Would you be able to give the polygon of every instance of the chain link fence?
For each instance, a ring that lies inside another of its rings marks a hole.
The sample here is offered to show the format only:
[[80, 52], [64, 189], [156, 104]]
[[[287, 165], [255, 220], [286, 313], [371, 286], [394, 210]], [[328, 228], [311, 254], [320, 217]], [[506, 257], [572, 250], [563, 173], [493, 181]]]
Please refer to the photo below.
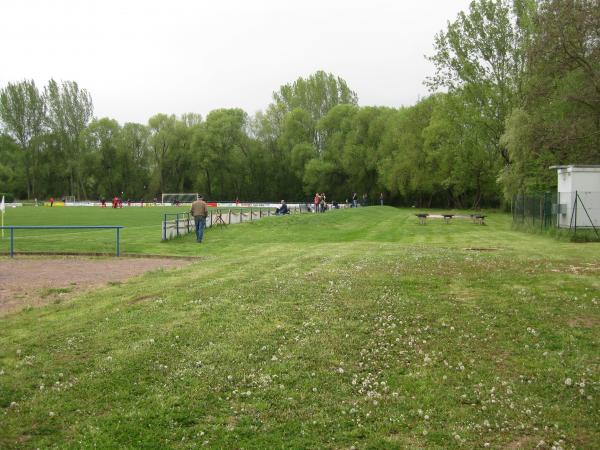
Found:
[[576, 234], [580, 230], [590, 230], [600, 239], [600, 192], [576, 192], [551, 192], [535, 194], [527, 194], [521, 193], [514, 196], [511, 207], [514, 224], [523, 225], [536, 229], [542, 230], [554, 228], [569, 230]]
[[513, 223], [523, 225], [528, 225], [532, 227], [536, 227], [542, 229], [554, 228], [558, 226], [557, 202], [558, 198], [558, 194], [549, 192], [538, 194], [518, 194], [513, 197], [512, 206]]

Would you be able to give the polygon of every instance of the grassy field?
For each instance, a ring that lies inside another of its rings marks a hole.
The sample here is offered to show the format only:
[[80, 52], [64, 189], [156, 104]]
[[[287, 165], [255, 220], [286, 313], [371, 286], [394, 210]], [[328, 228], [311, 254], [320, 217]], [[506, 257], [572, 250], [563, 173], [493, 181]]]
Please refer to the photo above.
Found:
[[[487, 227], [457, 220], [448, 225], [436, 220], [421, 227], [411, 210], [376, 207], [322, 214], [279, 217], [207, 231], [206, 242], [198, 246], [190, 236], [161, 244], [157, 210], [105, 211], [102, 217], [81, 208], [69, 223], [124, 224], [123, 251], [199, 256], [199, 260], [182, 269], [152, 272], [124, 283], [110, 285], [59, 304], [24, 311], [0, 319], [0, 448], [352, 448], [598, 448], [600, 444], [600, 243], [572, 244], [511, 230], [509, 216], [491, 213]], [[15, 211], [13, 223], [64, 223], [64, 210], [42, 209], [37, 215], [34, 209]], [[87, 250], [92, 244], [70, 236], [63, 237], [75, 249]]]
[[[150, 207], [142, 208], [136, 207], [117, 209], [93, 207], [40, 207], [8, 208], [5, 217], [5, 225], [116, 225], [125, 226], [120, 232], [122, 253], [194, 255], [195, 249], [187, 245], [181, 246], [161, 242], [161, 223], [165, 213], [181, 213], [189, 211], [189, 207]], [[75, 230], [15, 230], [15, 252], [78, 252], [115, 253], [116, 230], [87, 230], [77, 229]], [[0, 253], [7, 253], [9, 249], [8, 230], [5, 230], [5, 239], [0, 240]], [[174, 220], [172, 215], [168, 220]]]

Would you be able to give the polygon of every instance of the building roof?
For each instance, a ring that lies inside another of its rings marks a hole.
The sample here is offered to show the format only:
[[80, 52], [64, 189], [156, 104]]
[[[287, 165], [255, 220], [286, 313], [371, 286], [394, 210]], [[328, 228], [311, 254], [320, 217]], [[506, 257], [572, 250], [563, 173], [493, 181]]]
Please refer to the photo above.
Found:
[[570, 169], [577, 168], [583, 168], [600, 169], [600, 165], [579, 165], [575, 164], [573, 165], [560, 165], [550, 166], [549, 169], [553, 170], [565, 169], [572, 168]]

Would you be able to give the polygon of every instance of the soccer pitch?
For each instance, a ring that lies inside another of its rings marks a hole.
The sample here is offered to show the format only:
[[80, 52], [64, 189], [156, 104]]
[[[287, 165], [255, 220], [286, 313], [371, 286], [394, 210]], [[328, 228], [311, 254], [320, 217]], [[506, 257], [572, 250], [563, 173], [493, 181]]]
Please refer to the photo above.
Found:
[[0, 328], [0, 448], [413, 448], [597, 448], [599, 443], [600, 377], [600, 243], [576, 244], [512, 230], [510, 216], [490, 213], [486, 227], [459, 220], [446, 224], [440, 219], [420, 226], [413, 210], [373, 207], [266, 219], [207, 231], [206, 243], [198, 246], [190, 236], [161, 244], [158, 211], [42, 211], [36, 223], [64, 223], [62, 214], [81, 214], [78, 220], [131, 226], [130, 250], [197, 255], [199, 259], [182, 268], [157, 271], [77, 295], [69, 300], [4, 316]]
[[[121, 253], [144, 254], [195, 255], [194, 250], [181, 244], [181, 239], [168, 243], [161, 242], [161, 224], [165, 213], [182, 213], [190, 211], [188, 206], [170, 207], [125, 207], [121, 208], [79, 207], [28, 207], [7, 209], [5, 216], [5, 225], [34, 225], [38, 226], [75, 225], [95, 226], [102, 225], [125, 227], [120, 231], [120, 243]], [[115, 230], [82, 230], [35, 229], [37, 230], [15, 230], [15, 252], [83, 253], [115, 253], [116, 234]], [[9, 249], [8, 230], [4, 230], [4, 238], [0, 242], [0, 252], [7, 253]]]

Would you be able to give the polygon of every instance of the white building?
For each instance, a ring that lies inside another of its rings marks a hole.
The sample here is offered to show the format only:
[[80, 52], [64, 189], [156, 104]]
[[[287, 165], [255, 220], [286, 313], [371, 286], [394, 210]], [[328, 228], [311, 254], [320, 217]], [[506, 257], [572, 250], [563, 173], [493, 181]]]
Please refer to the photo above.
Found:
[[556, 169], [558, 176], [558, 204], [556, 210], [558, 227], [563, 228], [588, 228], [593, 227], [600, 228], [600, 165], [566, 165], [564, 166], [551, 166], [550, 169]]

